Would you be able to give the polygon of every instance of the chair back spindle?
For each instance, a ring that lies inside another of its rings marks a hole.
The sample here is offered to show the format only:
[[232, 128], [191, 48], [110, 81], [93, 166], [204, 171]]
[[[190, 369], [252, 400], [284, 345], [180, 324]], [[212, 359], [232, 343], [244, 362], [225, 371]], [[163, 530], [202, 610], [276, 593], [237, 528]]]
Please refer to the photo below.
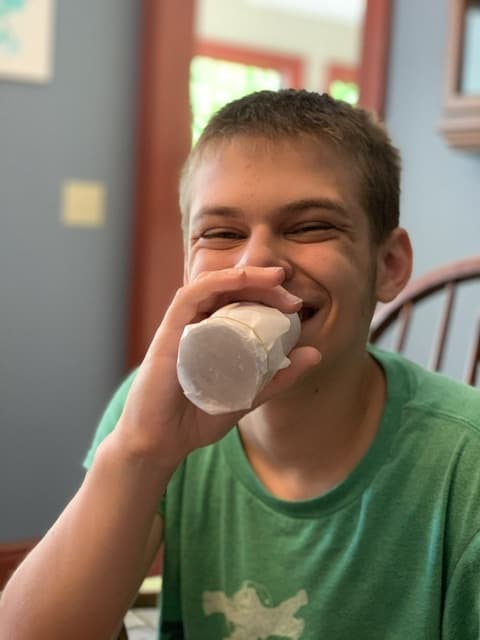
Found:
[[[444, 300], [440, 315], [438, 329], [434, 338], [428, 366], [432, 370], [439, 371], [442, 366], [449, 337], [451, 333], [453, 314], [457, 297], [457, 293], [461, 285], [469, 281], [476, 280], [480, 281], [480, 257], [473, 257], [450, 264], [435, 270], [411, 282], [392, 302], [378, 306], [371, 324], [370, 333], [370, 341], [375, 343], [393, 323], [398, 322], [398, 327], [393, 346], [394, 350], [400, 353], [404, 352], [408, 335], [412, 329], [412, 323], [417, 303], [439, 292], [444, 293]], [[480, 306], [476, 310], [478, 315], [466, 358], [465, 372], [463, 380], [468, 384], [475, 385], [480, 364]]]

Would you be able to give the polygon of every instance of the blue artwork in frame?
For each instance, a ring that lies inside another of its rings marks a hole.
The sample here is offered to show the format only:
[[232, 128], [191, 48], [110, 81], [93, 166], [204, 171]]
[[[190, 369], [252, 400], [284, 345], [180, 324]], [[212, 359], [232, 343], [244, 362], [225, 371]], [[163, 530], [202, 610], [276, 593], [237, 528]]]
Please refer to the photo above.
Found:
[[54, 0], [0, 0], [0, 78], [23, 81], [44, 82], [50, 80], [52, 73], [53, 27]]

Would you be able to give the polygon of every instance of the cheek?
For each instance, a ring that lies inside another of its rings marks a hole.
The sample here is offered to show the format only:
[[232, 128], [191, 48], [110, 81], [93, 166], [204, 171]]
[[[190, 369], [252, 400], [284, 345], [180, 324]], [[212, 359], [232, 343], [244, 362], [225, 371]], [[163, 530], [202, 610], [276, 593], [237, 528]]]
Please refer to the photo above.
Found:
[[346, 308], [362, 316], [369, 314], [375, 303], [375, 266], [373, 262], [351, 252], [335, 253], [331, 260], [324, 260], [323, 279], [333, 298], [332, 302], [345, 312]]

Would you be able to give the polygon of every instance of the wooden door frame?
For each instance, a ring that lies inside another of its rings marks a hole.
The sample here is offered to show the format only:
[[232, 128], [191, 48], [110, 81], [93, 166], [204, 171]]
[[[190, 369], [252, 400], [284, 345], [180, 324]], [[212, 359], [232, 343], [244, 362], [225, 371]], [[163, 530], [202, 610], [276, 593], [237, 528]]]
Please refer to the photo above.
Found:
[[359, 102], [362, 106], [375, 112], [383, 119], [384, 113], [390, 45], [391, 22], [393, 9], [393, 0], [367, 0], [364, 21], [361, 47], [359, 80], [360, 86], [360, 97]]
[[178, 180], [181, 167], [190, 149], [189, 70], [194, 48], [194, 18], [195, 0], [142, 0], [141, 44], [139, 70], [135, 196], [132, 231], [133, 237], [132, 245], [128, 332], [127, 339], [127, 368], [131, 369], [140, 362], [175, 291], [182, 284], [182, 241], [178, 203]]

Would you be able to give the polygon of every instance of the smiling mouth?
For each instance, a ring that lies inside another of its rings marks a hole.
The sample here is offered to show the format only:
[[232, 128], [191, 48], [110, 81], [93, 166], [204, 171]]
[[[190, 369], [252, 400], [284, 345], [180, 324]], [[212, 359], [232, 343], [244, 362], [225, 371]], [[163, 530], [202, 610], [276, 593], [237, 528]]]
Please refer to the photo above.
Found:
[[304, 306], [299, 312], [299, 316], [302, 323], [307, 321], [310, 319], [317, 313], [318, 309], [313, 307], [308, 306]]

